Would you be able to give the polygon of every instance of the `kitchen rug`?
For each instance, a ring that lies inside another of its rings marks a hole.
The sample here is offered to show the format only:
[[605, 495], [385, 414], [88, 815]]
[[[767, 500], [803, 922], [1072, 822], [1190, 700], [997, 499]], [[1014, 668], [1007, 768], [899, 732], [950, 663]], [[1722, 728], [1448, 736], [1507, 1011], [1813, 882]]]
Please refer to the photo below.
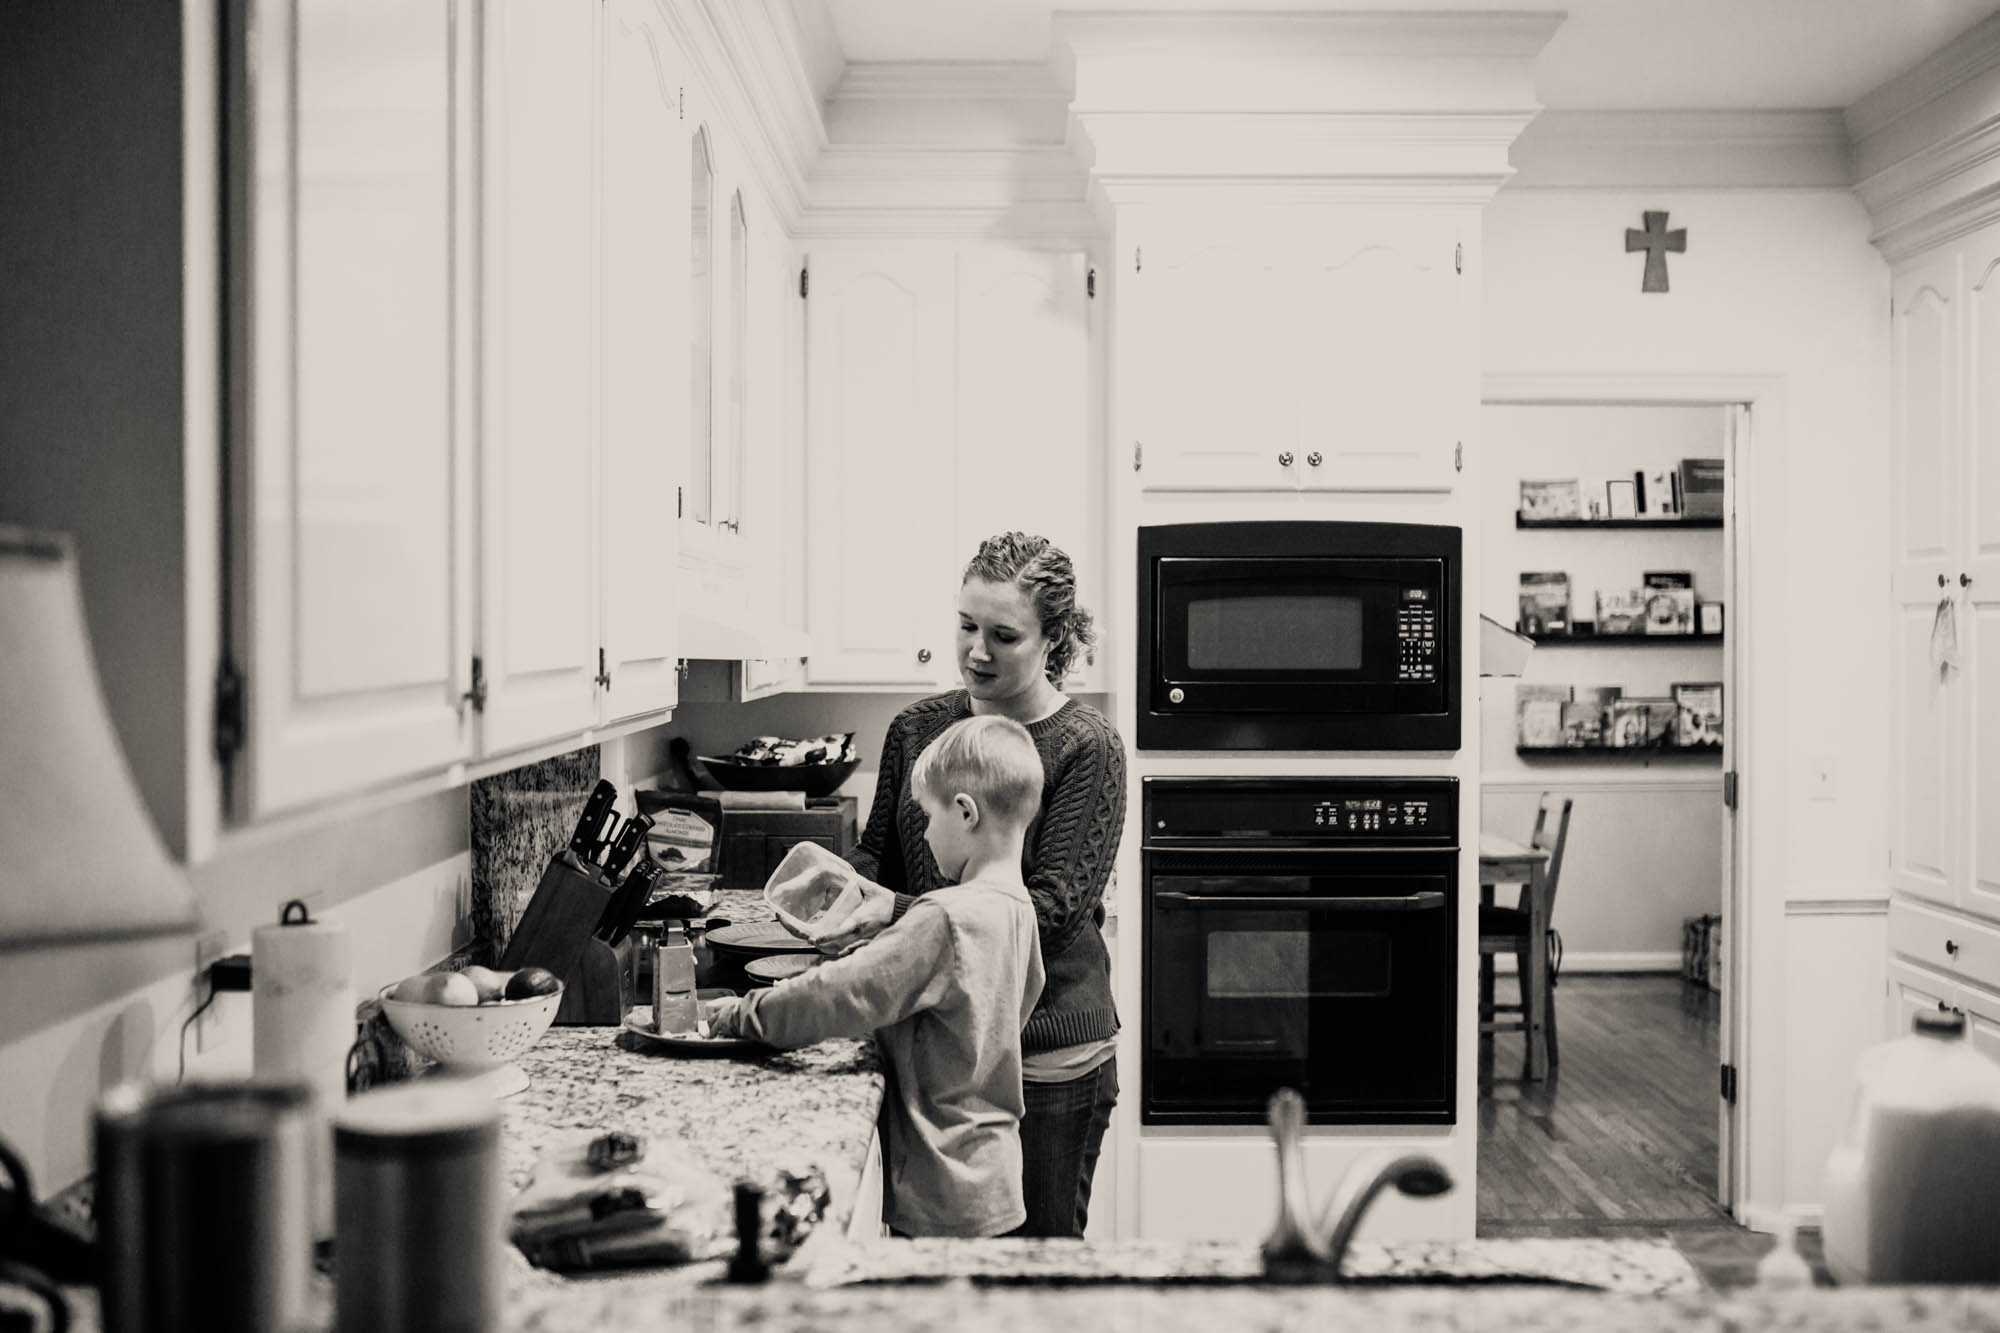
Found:
[[[822, 1254], [805, 1276], [808, 1286], [831, 1287], [873, 1283], [939, 1282], [962, 1278], [978, 1283], [1257, 1283], [1263, 1276], [1257, 1243], [1141, 1240], [1109, 1242], [997, 1238], [978, 1240], [934, 1239], [869, 1241], [835, 1247]], [[1596, 1239], [1500, 1238], [1459, 1242], [1356, 1243], [1349, 1251], [1341, 1271], [1349, 1281], [1569, 1284], [1617, 1294], [1654, 1296], [1700, 1293], [1707, 1289], [1695, 1269], [1668, 1240], [1656, 1239]]]

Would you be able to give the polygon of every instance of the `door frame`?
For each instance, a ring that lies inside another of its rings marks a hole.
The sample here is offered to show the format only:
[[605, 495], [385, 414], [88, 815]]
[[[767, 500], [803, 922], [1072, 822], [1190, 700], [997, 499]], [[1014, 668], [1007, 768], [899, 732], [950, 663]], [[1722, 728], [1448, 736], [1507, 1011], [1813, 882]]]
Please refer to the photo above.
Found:
[[1771, 890], [1760, 897], [1752, 894], [1755, 835], [1764, 815], [1780, 811], [1777, 774], [1758, 767], [1755, 719], [1760, 718], [1757, 664], [1768, 668], [1782, 657], [1776, 642], [1760, 645], [1753, 570], [1756, 531], [1768, 524], [1782, 532], [1782, 515], [1766, 511], [1784, 500], [1781, 486], [1759, 490], [1756, 473], [1784, 457], [1784, 378], [1776, 375], [1637, 373], [1617, 374], [1487, 374], [1482, 377], [1481, 405], [1719, 407], [1744, 423], [1725, 434], [1728, 498], [1724, 523], [1726, 616], [1723, 668], [1726, 708], [1724, 771], [1737, 773], [1737, 808], [1725, 812], [1724, 869], [1721, 904], [1723, 952], [1719, 1063], [1735, 1065], [1736, 1101], [1723, 1100], [1718, 1086], [1718, 1201], [1740, 1222], [1753, 1209], [1752, 1183], [1777, 1177], [1783, 1164], [1757, 1153], [1753, 1127], [1782, 1123], [1783, 1072], [1772, 1059], [1770, 1079], [1760, 1080], [1752, 1037], [1761, 1038], [1766, 1054], [1782, 1035], [1782, 969], [1757, 954], [1782, 947], [1782, 879], [1766, 875]]

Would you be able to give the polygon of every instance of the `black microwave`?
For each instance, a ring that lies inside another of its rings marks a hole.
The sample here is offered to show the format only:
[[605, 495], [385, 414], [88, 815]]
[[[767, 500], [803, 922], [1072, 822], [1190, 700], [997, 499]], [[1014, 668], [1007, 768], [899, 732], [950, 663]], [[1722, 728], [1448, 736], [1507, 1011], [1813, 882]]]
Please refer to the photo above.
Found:
[[1142, 749], [1253, 750], [1456, 750], [1460, 744], [1460, 528], [1437, 525], [1317, 521], [1265, 521], [1144, 526], [1138, 529], [1138, 746]]

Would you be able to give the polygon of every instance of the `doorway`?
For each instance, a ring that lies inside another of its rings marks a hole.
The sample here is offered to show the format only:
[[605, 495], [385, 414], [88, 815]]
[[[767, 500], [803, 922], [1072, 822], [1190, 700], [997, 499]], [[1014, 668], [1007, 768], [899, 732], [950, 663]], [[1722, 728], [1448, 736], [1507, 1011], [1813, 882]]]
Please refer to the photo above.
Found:
[[[1738, 666], [1748, 625], [1747, 543], [1740, 526], [1751, 416], [1733, 384], [1641, 380], [1594, 384], [1488, 380], [1483, 415], [1479, 610], [1507, 625], [1526, 624], [1537, 640], [1519, 677], [1481, 680], [1481, 829], [1526, 842], [1544, 792], [1573, 809], [1550, 925], [1557, 1057], [1544, 1080], [1528, 1078], [1525, 1033], [1481, 1037], [1478, 1229], [1485, 1234], [1624, 1234], [1635, 1228], [1729, 1224], [1742, 1199], [1737, 1104], [1724, 1094], [1742, 1078], [1744, 972], [1739, 899], [1746, 821], [1733, 799], [1748, 700]], [[1501, 955], [1494, 991], [1503, 1003], [1520, 994], [1510, 955]], [[1514, 886], [1497, 886], [1498, 902], [1513, 905]]]

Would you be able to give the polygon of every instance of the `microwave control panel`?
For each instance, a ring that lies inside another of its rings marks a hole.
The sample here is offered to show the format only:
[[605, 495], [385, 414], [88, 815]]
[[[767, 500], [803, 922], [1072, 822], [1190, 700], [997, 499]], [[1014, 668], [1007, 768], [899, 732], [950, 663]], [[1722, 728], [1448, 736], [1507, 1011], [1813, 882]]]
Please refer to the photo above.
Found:
[[1397, 611], [1397, 635], [1399, 651], [1398, 679], [1402, 681], [1434, 681], [1438, 679], [1437, 639], [1437, 610], [1428, 587], [1405, 587], [1402, 592]]

